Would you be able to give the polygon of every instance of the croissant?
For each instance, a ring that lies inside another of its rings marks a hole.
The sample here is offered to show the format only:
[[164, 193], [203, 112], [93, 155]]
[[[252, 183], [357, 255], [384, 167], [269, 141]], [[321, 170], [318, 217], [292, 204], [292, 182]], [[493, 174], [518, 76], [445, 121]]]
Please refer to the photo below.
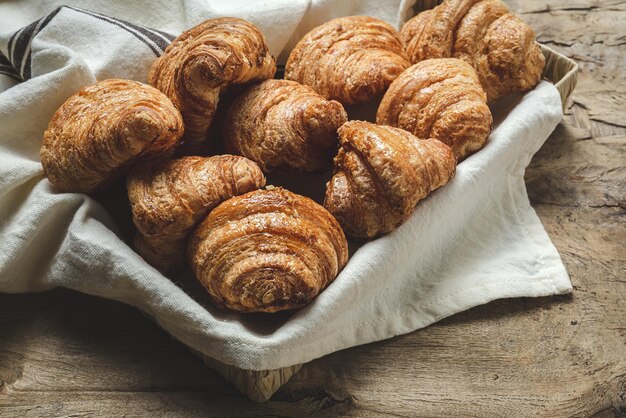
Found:
[[348, 261], [348, 251], [346, 239], [337, 221], [322, 207], [309, 199], [278, 187], [271, 190], [258, 190], [228, 200], [215, 208], [195, 230], [189, 244], [188, 254], [193, 271], [208, 292], [215, 304], [223, 308], [244, 312], [273, 312], [300, 307], [308, 303], [332, 282]]
[[383, 98], [378, 109], [376, 119], [378, 124], [392, 126], [404, 129], [421, 138], [435, 138], [450, 146], [459, 160], [482, 148], [492, 129], [492, 116], [486, 101], [486, 95], [479, 82], [477, 74], [470, 65], [459, 59], [448, 58], [421, 61], [408, 69], [394, 81]]
[[339, 129], [340, 149], [334, 161], [335, 167], [332, 179], [327, 185], [324, 206], [336, 217], [348, 236], [359, 239], [371, 238], [385, 234], [395, 229], [407, 220], [414, 210], [416, 203], [434, 190], [444, 185], [453, 177], [456, 167], [456, 161], [450, 148], [438, 140], [421, 140], [406, 131], [388, 126], [383, 126], [361, 121], [349, 121]]
[[521, 20], [509, 12], [505, 5], [499, 0], [446, 0], [440, 5], [430, 10], [424, 11], [408, 21], [401, 30], [401, 36], [411, 62], [415, 63], [425, 59], [454, 57], [462, 59], [475, 68], [490, 102], [510, 93], [528, 91], [540, 82], [545, 60], [539, 45], [535, 40], [535, 35], [532, 29]]
[[166, 96], [152, 87], [135, 81], [116, 79], [109, 79], [84, 88], [67, 100], [54, 114], [44, 134], [40, 155], [44, 173], [52, 184], [60, 191], [90, 193], [121, 175], [132, 165], [141, 160], [156, 159], [172, 155], [184, 131], [182, 116]]
[[186, 241], [192, 228], [205, 217], [208, 212], [224, 200], [265, 186], [265, 178], [257, 165], [244, 157], [228, 155], [205, 157], [186, 157], [143, 168], [132, 173], [127, 180], [127, 189], [132, 210], [133, 220], [138, 232], [135, 238], [135, 248], [144, 259], [164, 273], [176, 270], [185, 261]]
[[369, 16], [350, 16], [335, 19], [315, 28], [303, 37], [291, 52], [285, 67], [285, 79], [293, 80], [311, 87], [327, 98], [337, 100], [345, 105], [367, 101], [378, 95], [382, 94], [393, 80], [410, 65], [405, 53], [397, 31], [384, 21]]
[[185, 122], [186, 132], [184, 139], [191, 148], [201, 148], [206, 141], [212, 119], [215, 113], [221, 89], [225, 86], [272, 78], [276, 70], [275, 59], [270, 55], [266, 39], [257, 27], [243, 19], [228, 17], [207, 20], [183, 33], [170, 44], [163, 55], [154, 62], [149, 74], [149, 83], [165, 93], [181, 111]]
[[309, 87], [287, 80], [267, 80], [251, 87], [235, 100], [229, 109], [224, 125], [224, 139], [227, 152], [242, 155], [256, 162], [266, 172], [278, 167], [285, 167], [310, 171], [322, 169], [330, 165], [337, 146], [337, 130], [347, 119], [347, 114], [339, 102], [326, 100]]

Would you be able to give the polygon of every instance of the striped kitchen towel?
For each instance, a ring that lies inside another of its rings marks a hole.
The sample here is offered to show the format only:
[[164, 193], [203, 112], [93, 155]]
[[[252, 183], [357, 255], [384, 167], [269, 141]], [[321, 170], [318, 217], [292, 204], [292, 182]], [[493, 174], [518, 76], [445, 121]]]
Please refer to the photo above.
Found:
[[[89, 11], [81, 8], [63, 5], [57, 8], [45, 16], [14, 32], [0, 48], [0, 84], [15, 84], [55, 70], [52, 66], [64, 67], [66, 63], [58, 60], [50, 60], [50, 49], [63, 48], [83, 58], [87, 66], [93, 71], [97, 78], [114, 77], [117, 71], [123, 72], [127, 77], [142, 80], [146, 78], [145, 70], [155, 58], [162, 54], [167, 46], [175, 37], [168, 33], [131, 23], [124, 20]], [[133, 49], [132, 61], [128, 61], [128, 54], [123, 51]], [[37, 48], [32, 48], [36, 42], [40, 43]]]

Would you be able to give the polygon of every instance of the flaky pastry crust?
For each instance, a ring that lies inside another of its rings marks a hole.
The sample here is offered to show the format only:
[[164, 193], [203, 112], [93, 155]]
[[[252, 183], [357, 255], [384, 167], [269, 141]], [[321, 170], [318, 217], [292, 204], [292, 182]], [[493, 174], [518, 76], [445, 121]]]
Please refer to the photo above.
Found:
[[164, 54], [155, 61], [149, 73], [149, 83], [165, 93], [181, 111], [185, 122], [186, 133], [184, 139], [190, 149], [201, 149], [205, 144], [213, 116], [216, 110], [221, 89], [230, 85], [272, 78], [276, 70], [275, 60], [269, 52], [265, 37], [258, 28], [246, 20], [232, 17], [226, 17], [208, 20], [184, 32], [169, 45]]
[[520, 19], [509, 12], [501, 0], [447, 0], [435, 8], [420, 13], [405, 24], [401, 31], [401, 37], [411, 62], [416, 63], [424, 59], [454, 57], [462, 59], [475, 68], [490, 102], [510, 93], [530, 90], [540, 81], [545, 61], [539, 45], [536, 41], [534, 31]]
[[376, 237], [390, 232], [406, 221], [413, 212], [417, 202], [434, 190], [446, 184], [455, 173], [456, 161], [450, 148], [438, 140], [421, 140], [406, 131], [388, 126], [383, 126], [361, 121], [349, 121], [339, 129], [340, 149], [334, 161], [335, 167], [332, 179], [327, 185], [324, 205], [337, 219], [348, 236], [360, 239]]
[[280, 188], [269, 190], [260, 190], [227, 200], [211, 212], [194, 232], [190, 242], [188, 256], [195, 275], [205, 287], [215, 304], [223, 308], [244, 312], [273, 312], [300, 307], [307, 304], [332, 282], [347, 262], [348, 256], [347, 242], [339, 225], [330, 213], [312, 200]]
[[408, 69], [394, 81], [383, 98], [378, 109], [376, 119], [378, 124], [394, 126], [408, 131], [420, 138], [431, 138], [440, 140], [451, 147], [456, 157], [460, 160], [482, 148], [489, 136], [493, 122], [491, 113], [486, 101], [486, 95], [479, 82], [477, 74], [471, 66], [460, 59], [447, 58], [421, 61]]
[[266, 172], [276, 168], [284, 168], [309, 171], [316, 171], [330, 166], [337, 147], [337, 129], [347, 121], [347, 115], [340, 102], [327, 100], [309, 87], [293, 81], [283, 80], [267, 80], [246, 89], [230, 106], [224, 125], [224, 139], [227, 152], [242, 155], [256, 162]]
[[139, 161], [167, 157], [173, 153], [183, 133], [183, 122], [179, 112], [164, 94], [152, 87], [135, 81], [116, 79], [109, 79], [84, 88], [67, 100], [54, 114], [44, 134], [40, 155], [44, 173], [58, 191], [90, 193], [120, 176], [131, 166]]
[[187, 240], [192, 228], [220, 203], [234, 196], [240, 195], [264, 186], [265, 179], [259, 167], [253, 162], [243, 157], [230, 155], [221, 155], [210, 157], [185, 157], [155, 165], [145, 167], [132, 173], [127, 180], [127, 189], [134, 222], [137, 232], [134, 245], [137, 251], [144, 259], [164, 273], [173, 272], [184, 263]]
[[293, 49], [286, 64], [285, 79], [293, 80], [309, 86], [327, 98], [337, 100], [344, 104], [365, 102], [383, 93], [392, 81], [405, 69], [410, 65], [406, 56], [398, 33], [393, 27], [382, 20], [366, 16], [349, 16], [334, 19], [315, 28], [304, 36]]

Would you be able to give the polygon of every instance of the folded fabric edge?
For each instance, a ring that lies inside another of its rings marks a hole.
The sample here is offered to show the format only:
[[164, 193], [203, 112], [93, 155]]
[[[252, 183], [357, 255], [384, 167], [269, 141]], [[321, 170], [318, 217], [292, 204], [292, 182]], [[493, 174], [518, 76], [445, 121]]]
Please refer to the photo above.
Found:
[[[365, 339], [357, 345], [359, 346], [392, 338], [419, 330], [446, 318], [496, 300], [526, 297], [543, 297], [568, 294], [572, 291], [570, 283], [559, 271], [546, 271], [544, 279], [535, 281], [522, 285], [518, 283], [510, 283], [503, 292], [503, 282], [491, 283], [487, 285], [470, 289], [464, 289], [462, 298], [457, 293], [438, 300], [437, 303], [445, 304], [453, 308], [443, 315], [431, 315], [427, 313], [429, 306], [421, 307], [411, 312], [396, 313], [393, 317], [378, 318], [358, 324], [357, 327], [375, 324], [382, 321], [402, 323], [406, 325], [394, 329], [392, 334], [383, 336], [378, 335]], [[225, 364], [245, 370], [256, 371], [277, 370], [309, 362], [341, 350], [352, 348], [336, 343], [328, 346], [323, 350], [325, 354], [308, 354], [295, 364], [284, 365], [274, 360], [265, 359], [265, 362], [247, 359], [236, 364], [220, 356], [203, 355]], [[326, 340], [334, 338], [345, 330], [339, 329], [317, 341], [321, 344]], [[195, 350], [196, 349], [168, 331], [176, 339]], [[281, 353], [285, 356], [295, 356], [295, 352], [288, 353], [284, 349]], [[153, 318], [162, 328], [167, 329], [166, 325], [160, 323], [158, 318]], [[471, 299], [472, 303], [462, 303], [460, 299]], [[296, 350], [301, 354], [303, 349], [301, 347]], [[407, 321], [407, 316], [411, 316], [412, 320]], [[297, 351], [291, 349], [287, 351]]]
[[517, 215], [527, 232], [529, 240], [534, 244], [537, 251], [541, 258], [540, 263], [547, 276], [554, 274], [560, 282], [559, 290], [563, 293], [554, 293], [557, 294], [572, 293], [573, 289], [569, 276], [558, 251], [548, 234], [536, 212], [530, 203], [523, 178], [515, 179], [523, 183], [520, 188], [511, 186], [511, 190], [517, 191], [513, 196], [516, 202], [515, 207]]

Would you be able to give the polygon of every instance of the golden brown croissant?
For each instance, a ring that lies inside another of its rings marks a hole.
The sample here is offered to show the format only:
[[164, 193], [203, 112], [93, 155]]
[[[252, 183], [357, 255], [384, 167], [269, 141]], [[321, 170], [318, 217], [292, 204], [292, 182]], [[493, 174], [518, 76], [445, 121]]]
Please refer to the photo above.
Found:
[[347, 235], [356, 238], [372, 238], [392, 231], [408, 219], [418, 202], [434, 190], [446, 184], [455, 173], [456, 163], [453, 153], [448, 146], [437, 140], [421, 140], [406, 131], [388, 126], [383, 126], [361, 121], [349, 121], [339, 129], [340, 143], [339, 153], [335, 158], [335, 169], [332, 179], [327, 185], [324, 206], [337, 218]]
[[348, 252], [346, 239], [337, 221], [321, 206], [309, 199], [280, 188], [270, 190], [258, 190], [228, 200], [213, 210], [194, 232], [190, 241], [188, 254], [192, 268], [200, 282], [204, 285], [215, 304], [221, 307], [243, 312], [273, 312], [300, 307], [308, 303], [332, 282], [347, 262]]
[[235, 196], [257, 189], [265, 185], [265, 179], [257, 164], [243, 157], [228, 155], [205, 157], [185, 157], [137, 170], [127, 178], [127, 188], [133, 216], [133, 221], [138, 231], [135, 240], [135, 246], [139, 254], [151, 264], [163, 272], [173, 271], [185, 261], [186, 241], [193, 226], [203, 219], [209, 211], [223, 201]]
[[294, 47], [287, 61], [285, 71], [285, 79], [293, 80], [309, 86], [327, 98], [337, 100], [344, 104], [364, 102], [384, 92], [391, 82], [405, 69], [410, 65], [404, 51], [397, 30], [382, 20], [366, 16], [350, 16], [335, 19], [313, 29]]
[[266, 172], [278, 167], [315, 171], [330, 166], [337, 146], [337, 130], [347, 119], [347, 114], [339, 102], [326, 100], [309, 87], [293, 81], [283, 80], [267, 80], [251, 87], [235, 100], [229, 109], [224, 125], [224, 139], [227, 152], [242, 155], [256, 162]]
[[393, 126], [407, 130], [420, 138], [432, 138], [440, 140], [451, 147], [459, 160], [480, 149], [488, 138], [492, 125], [492, 115], [486, 103], [486, 95], [480, 84], [476, 73], [470, 65], [459, 59], [450, 58], [446, 59], [434, 59], [422, 61], [409, 68], [394, 81], [383, 98], [378, 109], [376, 119], [378, 124]]
[[472, 65], [476, 70], [490, 102], [510, 93], [526, 91], [534, 87], [540, 80], [544, 65], [544, 57], [532, 29], [516, 16], [512, 15], [500, 0], [447, 0], [433, 9], [422, 12], [407, 22], [401, 30], [401, 36], [411, 62], [415, 63], [425, 59], [454, 57], [462, 59]]
[[44, 135], [40, 155], [45, 175], [54, 186], [61, 191], [89, 193], [120, 176], [133, 164], [140, 160], [156, 159], [171, 155], [183, 134], [183, 122], [179, 112], [164, 94], [150, 86], [135, 81], [116, 79], [109, 79], [84, 88], [67, 100], [53, 116]]
[[155, 61], [150, 71], [149, 82], [167, 95], [182, 112], [186, 129], [185, 140], [193, 148], [200, 148], [205, 141], [218, 103], [220, 91], [225, 86], [270, 78], [274, 76], [276, 69], [275, 59], [270, 55], [265, 38], [258, 28], [246, 20], [229, 17], [210, 19], [184, 32], [170, 44], [163, 55]]

